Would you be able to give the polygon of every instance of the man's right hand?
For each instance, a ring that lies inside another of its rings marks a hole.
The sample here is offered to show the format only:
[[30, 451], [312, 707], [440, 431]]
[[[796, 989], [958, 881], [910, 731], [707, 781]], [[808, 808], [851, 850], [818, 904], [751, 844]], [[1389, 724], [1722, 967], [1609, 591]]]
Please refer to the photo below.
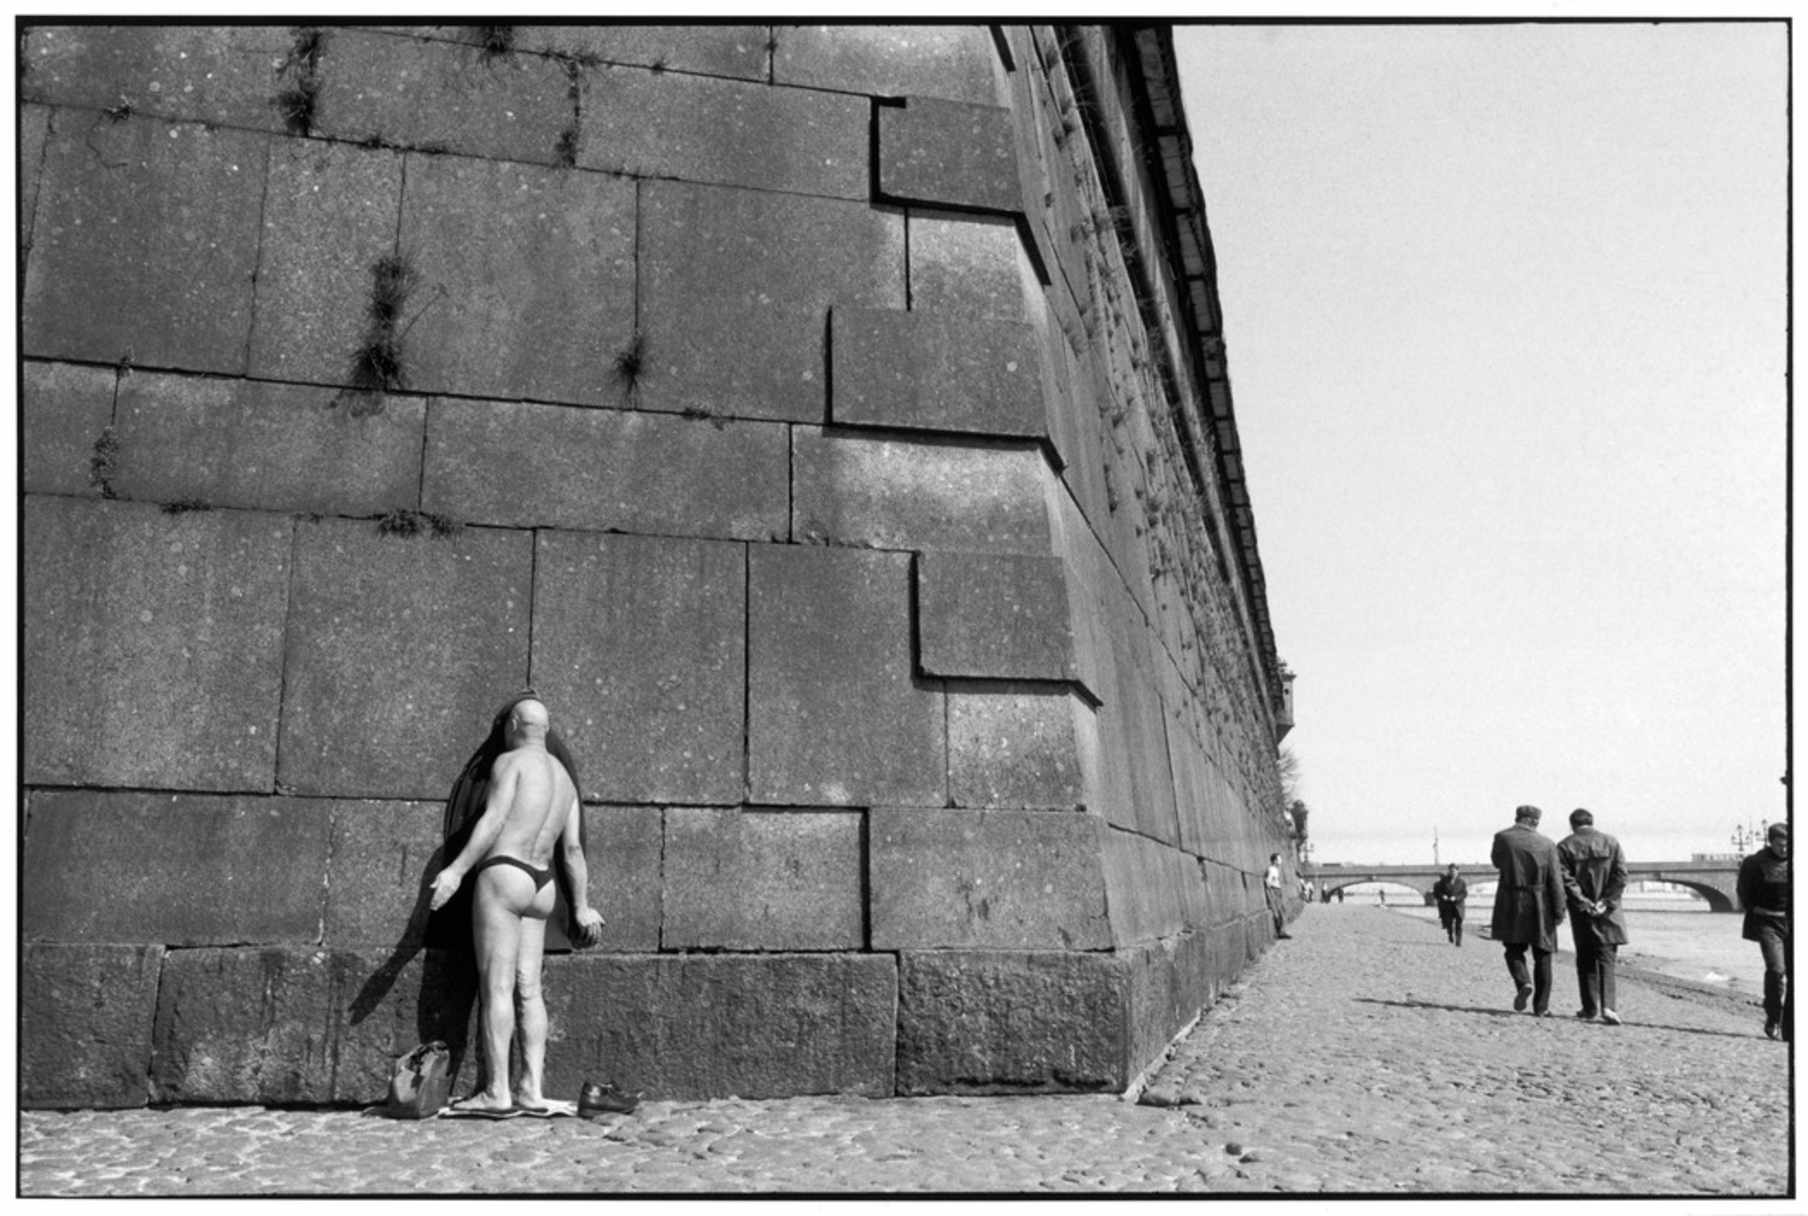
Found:
[[431, 884], [430, 910], [439, 911], [452, 897], [457, 891], [462, 881], [462, 874], [449, 868], [440, 871]]

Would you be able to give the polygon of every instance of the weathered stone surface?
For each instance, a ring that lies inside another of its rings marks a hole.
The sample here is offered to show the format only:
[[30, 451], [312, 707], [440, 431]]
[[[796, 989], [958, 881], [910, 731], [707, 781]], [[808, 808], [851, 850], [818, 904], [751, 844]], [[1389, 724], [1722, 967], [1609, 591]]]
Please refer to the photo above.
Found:
[[922, 26], [896, 25], [782, 26], [774, 27], [773, 79], [779, 83], [804, 85], [885, 96], [919, 94], [990, 104], [997, 98], [997, 57], [985, 26]]
[[[278, 140], [271, 152], [256, 289], [257, 309], [251, 337], [250, 370], [253, 376], [334, 384], [353, 383], [355, 354], [367, 338], [377, 263], [395, 253], [396, 226], [401, 197], [403, 156], [396, 152], [319, 140]], [[426, 306], [418, 298], [412, 308]]]
[[1243, 968], [1240, 957], [1227, 969], [1207, 932], [1177, 934], [1136, 949], [1122, 952], [1129, 981], [1128, 1007], [1130, 1060], [1145, 1063], [1158, 1059], [1177, 1034], [1216, 999], [1219, 989]]
[[902, 554], [784, 546], [757, 546], [750, 553], [748, 750], [750, 802], [778, 805], [865, 805], [875, 803], [939, 806], [946, 803], [945, 702], [938, 688], [921, 685], [912, 675], [909, 556]]
[[950, 795], [955, 806], [1070, 809], [1083, 805], [1084, 795], [1075, 729], [1076, 714], [1091, 713], [1068, 692], [1033, 691], [1019, 687], [985, 685], [985, 692], [957, 686], [948, 690]]
[[407, 159], [407, 184], [399, 247], [416, 272], [415, 287], [403, 310], [410, 327], [402, 346], [403, 378], [410, 389], [500, 398], [611, 404], [620, 398], [614, 360], [630, 346], [635, 326], [635, 183], [623, 179], [491, 161], [412, 154]]
[[864, 945], [862, 816], [860, 812], [761, 811], [672, 807], [665, 810], [664, 897], [665, 921], [660, 944], [665, 949], [812, 950], [859, 949]]
[[527, 25], [518, 28], [517, 45], [524, 50], [548, 52], [563, 57], [660, 68], [665, 70], [764, 81], [768, 79], [768, 27], [761, 25]]
[[1111, 912], [1111, 932], [1115, 943], [1121, 946], [1148, 942], [1174, 934], [1207, 921], [1204, 881], [1193, 858], [1175, 848], [1122, 829], [1108, 829], [1102, 847], [1103, 879]]
[[744, 757], [746, 574], [744, 547], [736, 544], [664, 538], [540, 533], [534, 596], [534, 679], [579, 762], [586, 795], [615, 802], [738, 803], [742, 797]]
[[547, 1087], [552, 1094], [575, 1093], [583, 1078], [610, 1078], [630, 1092], [645, 1090], [647, 1098], [680, 1099], [733, 1094], [747, 1099], [823, 1092], [889, 1096], [893, 1089], [898, 999], [898, 968], [893, 956], [837, 953], [805, 955], [574, 956], [547, 960], [547, 998], [554, 1034], [548, 1050]]
[[[652, 952], [658, 950], [663, 915], [663, 859], [664, 836], [661, 808], [641, 806], [585, 807], [590, 902], [606, 918], [598, 950], [617, 952]], [[549, 945], [555, 940], [549, 928]]]
[[907, 215], [912, 310], [1016, 322], [1028, 320], [1027, 299], [1040, 292], [1013, 220], [1005, 216], [961, 215], [912, 208]]
[[108, 26], [36, 25], [23, 41], [20, 86], [25, 97], [57, 105], [106, 110], [127, 105], [133, 113], [273, 131], [283, 131], [284, 121], [272, 101], [280, 88], [275, 79], [295, 40], [292, 26], [189, 26], [169, 24]]
[[470, 156], [551, 165], [557, 159], [560, 136], [576, 121], [564, 65], [537, 55], [488, 55], [481, 47], [404, 37], [376, 31], [336, 28], [328, 33], [320, 66], [313, 130], [318, 134], [351, 142], [377, 141], [406, 148], [453, 152]]
[[148, 1103], [153, 1017], [164, 950], [157, 945], [60, 945], [25, 943], [20, 946], [18, 1002], [19, 1100], [23, 1107], [136, 1107]]
[[467, 965], [430, 951], [399, 962], [382, 951], [361, 952], [271, 947], [266, 948], [177, 950], [165, 956], [161, 989], [157, 995], [152, 1067], [153, 1101], [197, 1103], [376, 1103], [384, 1097], [394, 1057], [425, 1041], [444, 1038], [461, 1049], [475, 994]]
[[25, 839], [23, 936], [31, 940], [102, 942], [153, 942], [169, 946], [236, 943], [314, 942], [321, 930], [331, 806], [293, 799], [88, 791], [34, 791]]
[[293, 599], [286, 637], [283, 738], [276, 776], [295, 793], [357, 797], [444, 799], [469, 753], [481, 740], [500, 690], [519, 688], [528, 669], [528, 618], [532, 560], [530, 534], [465, 528], [447, 536], [385, 536], [370, 521], [330, 520], [298, 524]]
[[116, 371], [112, 369], [71, 364], [25, 361], [23, 367], [22, 418], [22, 487], [23, 491], [60, 494], [100, 494], [94, 478], [95, 449], [104, 429], [112, 423]]
[[427, 884], [452, 859], [441, 854], [444, 803], [346, 800], [310, 803], [330, 819], [323, 921], [325, 946], [333, 949], [388, 947], [407, 949], [420, 946], [428, 919]]
[[19, 158], [17, 166], [20, 210], [18, 231], [21, 253], [21, 268], [32, 243], [32, 229], [42, 173], [43, 154], [49, 131], [50, 111], [48, 107], [22, 104], [19, 108]]
[[1024, 211], [1010, 110], [999, 106], [971, 104], [925, 97], [910, 97], [903, 106], [877, 106], [878, 191], [885, 198], [1007, 213]]
[[640, 207], [640, 323], [646, 342], [636, 404], [649, 409], [809, 421], [824, 419], [824, 349], [827, 309], [832, 302], [902, 309], [906, 303], [903, 216], [861, 203], [675, 182], [650, 182], [642, 185]]
[[978, 447], [935, 441], [905, 441], [836, 434], [801, 426], [793, 428], [793, 536], [800, 541], [900, 549], [951, 549], [998, 553], [1049, 554], [1051, 546], [1044, 494], [1046, 467], [1041, 454], [1032, 448]]
[[643, 177], [719, 184], [866, 201], [869, 197], [870, 106], [863, 98], [630, 67], [606, 65], [584, 71], [578, 165]]
[[949, 314], [837, 307], [832, 314], [831, 335], [833, 399], [830, 410], [834, 423], [1012, 436], [1039, 436], [1045, 427], [1041, 374], [1032, 332], [1024, 325]]
[[1108, 953], [985, 951], [905, 951], [899, 957], [898, 1094], [1020, 1092], [1031, 1090], [1121, 1090], [1128, 1085], [1127, 977], [1123, 961]]
[[424, 410], [421, 400], [392, 396], [374, 413], [337, 398], [331, 389], [244, 380], [138, 373], [121, 380], [116, 414], [117, 472], [110, 484], [124, 497], [170, 503], [350, 515], [377, 514], [414, 505], [419, 486]]
[[1076, 674], [1067, 600], [1065, 568], [1061, 558], [954, 552], [924, 553], [917, 564], [920, 660], [924, 672], [942, 676], [1069, 680]]
[[240, 131], [59, 111], [48, 144], [23, 299], [24, 355], [235, 373], [244, 370], [265, 178], [266, 137]]
[[290, 520], [235, 511], [167, 515], [150, 505], [26, 496], [23, 509], [25, 731], [22, 777], [29, 784], [114, 785], [210, 790], [268, 789], [273, 775], [288, 580]]
[[512, 526], [621, 531], [760, 540], [785, 537], [788, 531], [789, 465], [785, 428], [774, 424], [685, 418], [639, 412], [447, 399], [431, 404], [422, 506], [470, 521]]
[[872, 940], [874, 949], [991, 948], [1081, 950], [1108, 948], [1112, 944], [1101, 859], [1102, 821], [1091, 815], [1028, 811], [874, 809], [869, 814]]

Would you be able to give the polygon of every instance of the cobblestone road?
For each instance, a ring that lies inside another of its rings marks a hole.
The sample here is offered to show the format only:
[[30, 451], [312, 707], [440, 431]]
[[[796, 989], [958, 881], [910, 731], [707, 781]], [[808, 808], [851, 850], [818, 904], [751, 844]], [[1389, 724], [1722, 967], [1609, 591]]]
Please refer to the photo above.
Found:
[[1661, 976], [1621, 978], [1622, 1028], [1576, 1022], [1576, 985], [1568, 954], [1559, 957], [1555, 1019], [1515, 1014], [1499, 948], [1480, 939], [1452, 949], [1435, 924], [1377, 909], [1314, 905], [1181, 1044], [1135, 1104], [1113, 1096], [654, 1102], [614, 1121], [397, 1122], [344, 1111], [304, 1112], [238, 1108], [20, 1114], [19, 1193], [36, 1196], [679, 1192], [1193, 1192], [1783, 1196], [1789, 1184], [1788, 1047], [1762, 1037], [1760, 1010]]

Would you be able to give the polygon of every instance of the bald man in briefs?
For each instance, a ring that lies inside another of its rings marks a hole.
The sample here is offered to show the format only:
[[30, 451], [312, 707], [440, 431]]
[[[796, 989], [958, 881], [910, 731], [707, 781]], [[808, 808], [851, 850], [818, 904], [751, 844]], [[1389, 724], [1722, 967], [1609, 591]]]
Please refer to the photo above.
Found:
[[[1565, 897], [1560, 860], [1556, 844], [1537, 830], [1543, 812], [1535, 806], [1523, 805], [1516, 808], [1514, 825], [1495, 834], [1490, 858], [1499, 875], [1490, 928], [1493, 939], [1504, 944], [1506, 964], [1516, 986], [1513, 1009], [1523, 1012], [1530, 998], [1535, 1016], [1548, 1017], [1554, 954], [1558, 947], [1556, 928], [1565, 918]], [[1529, 947], [1534, 956], [1529, 974], [1525, 956]]]
[[[554, 906], [553, 857], [563, 866], [574, 906], [573, 919], [584, 945], [599, 940], [603, 917], [587, 904], [587, 866], [581, 842], [580, 803], [572, 777], [546, 747], [550, 721], [545, 705], [531, 697], [517, 701], [507, 715], [505, 731], [506, 750], [493, 762], [484, 809], [460, 855], [433, 879], [430, 906], [436, 911], [448, 902], [467, 878], [473, 882], [473, 940], [479, 976], [480, 1021], [485, 1052], [485, 1081], [478, 1091], [453, 1107], [456, 1111], [499, 1116], [548, 1108], [541, 1088], [548, 1029], [541, 979], [546, 921]], [[511, 1091], [509, 1080], [510, 1041], [519, 1034], [524, 1070]]]

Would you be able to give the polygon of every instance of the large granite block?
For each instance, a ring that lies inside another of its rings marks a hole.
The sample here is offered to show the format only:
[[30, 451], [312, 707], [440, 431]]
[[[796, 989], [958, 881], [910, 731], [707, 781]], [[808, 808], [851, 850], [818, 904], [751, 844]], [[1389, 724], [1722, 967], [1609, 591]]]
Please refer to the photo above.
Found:
[[153, 1101], [218, 1104], [378, 1103], [385, 1095], [394, 1057], [432, 1039], [444, 1039], [462, 1049], [475, 992], [468, 968], [435, 952], [423, 952], [399, 964], [383, 951], [360, 952], [273, 947], [258, 949], [199, 949], [172, 951], [166, 956], [157, 1000], [152, 1061]]
[[427, 885], [451, 858], [441, 853], [444, 803], [346, 800], [314, 802], [330, 819], [323, 920], [323, 945], [333, 949], [388, 947], [405, 949], [421, 946], [427, 922]]
[[466, 528], [449, 535], [386, 536], [370, 521], [331, 520], [298, 524], [293, 599], [286, 638], [282, 744], [276, 776], [289, 791], [304, 794], [388, 798], [444, 798], [470, 752], [480, 743], [495, 700], [522, 685], [527, 672], [533, 538], [529, 534]]
[[554, 1032], [548, 1050], [547, 1085], [550, 1093], [574, 1093], [582, 1079], [608, 1077], [629, 1091], [644, 1090], [649, 1098], [678, 1100], [735, 1096], [750, 1099], [824, 1093], [891, 1096], [893, 1089], [898, 1003], [897, 963], [890, 955], [840, 954], [797, 955], [579, 956], [548, 960], [546, 994]]
[[51, 111], [47, 106], [21, 105], [18, 114], [18, 155], [19, 217], [18, 236], [21, 268], [32, 244], [32, 228], [43, 168], [43, 153], [48, 138]]
[[379, 142], [406, 148], [451, 152], [468, 156], [551, 165], [557, 160], [560, 136], [576, 119], [563, 64], [537, 55], [487, 56], [482, 47], [405, 37], [374, 31], [338, 28], [328, 34], [320, 64], [313, 128], [317, 134], [350, 142]]
[[746, 572], [744, 548], [737, 544], [665, 538], [544, 532], [539, 535], [535, 576], [533, 680], [578, 758], [585, 794], [608, 801], [737, 804], [743, 789], [746, 628]]
[[284, 130], [284, 121], [273, 101], [280, 88], [275, 79], [295, 41], [292, 26], [85, 25], [32, 25], [23, 41], [20, 86], [24, 97], [52, 104], [98, 110], [127, 106], [136, 114], [273, 131]]
[[909, 555], [811, 547], [755, 546], [750, 553], [748, 701], [749, 801], [777, 805], [946, 804], [945, 702], [938, 688], [921, 684], [912, 676]]
[[881, 198], [1010, 214], [1024, 212], [1011, 109], [992, 105], [978, 105], [919, 96], [908, 98], [905, 104], [877, 106], [877, 187]]
[[1067, 599], [1065, 566], [1061, 558], [954, 552], [924, 553], [917, 564], [920, 660], [923, 671], [939, 676], [1071, 680], [1076, 674]]
[[1021, 1093], [1035, 1091], [1118, 1091], [1128, 1086], [1128, 979], [1123, 961], [1109, 953], [989, 951], [906, 951], [900, 954], [897, 1089], [900, 1096], [936, 1093]]
[[640, 324], [646, 342], [636, 402], [641, 408], [820, 422], [825, 415], [824, 350], [828, 306], [833, 302], [902, 309], [906, 302], [903, 216], [856, 202], [675, 182], [648, 182], [641, 187]]
[[1014, 222], [1010, 217], [946, 213], [914, 208], [908, 212], [911, 302], [912, 310], [1021, 323], [1028, 319], [1027, 300], [1040, 291]]
[[1203, 880], [1189, 854], [1126, 830], [1111, 828], [1104, 837], [1101, 858], [1104, 882], [1111, 911], [1111, 931], [1115, 945], [1124, 946], [1146, 942], [1180, 932], [1190, 926], [1188, 908], [1194, 908], [1203, 920]]
[[18, 1100], [23, 1108], [103, 1108], [144, 1106], [148, 1101], [153, 1022], [164, 949], [155, 945], [58, 945], [25, 943], [20, 946], [17, 1028]]
[[290, 519], [238, 512], [200, 512], [171, 516], [150, 505], [27, 496], [23, 506], [24, 633], [23, 780], [30, 784], [104, 785], [197, 790], [269, 789], [274, 770], [288, 582]]
[[138, 373], [121, 380], [116, 418], [119, 470], [110, 483], [124, 497], [163, 502], [344, 515], [378, 514], [415, 505], [419, 487], [424, 408], [419, 399], [392, 398], [376, 413], [350, 407], [329, 389], [255, 381]]
[[1029, 811], [873, 809], [869, 817], [872, 938], [874, 950], [1010, 948], [1073, 950], [1105, 949], [1112, 945], [1101, 856], [1103, 823], [1092, 815]]
[[665, 921], [661, 939], [663, 949], [806, 950], [857, 950], [864, 947], [862, 814], [858, 812], [760, 811], [672, 807], [665, 810]]
[[964, 807], [1036, 808], [1071, 809], [1085, 805], [1075, 715], [1091, 713], [1069, 693], [987, 685], [982, 690], [956, 686], [948, 691], [950, 791], [952, 804]]
[[23, 363], [21, 484], [23, 491], [71, 495], [99, 495], [94, 466], [96, 444], [112, 421], [115, 385], [118, 377], [114, 369], [71, 364], [30, 361]]
[[583, 72], [578, 166], [640, 177], [709, 183], [865, 201], [870, 197], [869, 160], [870, 106], [862, 99], [828, 93], [606, 64]]
[[894, 549], [942, 549], [1046, 555], [1052, 552], [1043, 481], [1049, 476], [1041, 454], [1032, 448], [980, 447], [933, 441], [883, 440], [799, 426], [793, 429], [793, 536], [800, 541]]
[[23, 355], [231, 373], [244, 371], [263, 200], [267, 137], [236, 130], [59, 111], [48, 144], [23, 298]]
[[426, 510], [447, 512], [469, 521], [503, 525], [765, 540], [788, 534], [789, 464], [786, 429], [776, 424], [703, 420], [639, 412], [497, 402], [438, 400], [431, 405], [422, 500]]
[[837, 307], [831, 316], [832, 396], [830, 413], [834, 422], [846, 425], [963, 432], [999, 436], [1041, 436], [1046, 424], [1037, 347], [1028, 326], [953, 314]]
[[768, 77], [770, 27], [760, 25], [637, 25], [620, 23], [597, 25], [527, 25], [518, 28], [517, 45], [521, 50], [546, 52], [564, 58], [620, 64], [764, 82]]
[[663, 917], [663, 865], [664, 835], [661, 810], [657, 807], [639, 806], [585, 807], [590, 902], [606, 919], [597, 949], [613, 952], [652, 952], [659, 949]]
[[997, 98], [999, 66], [987, 27], [976, 25], [913, 25], [774, 26], [773, 81], [883, 96], [918, 94], [989, 104]]
[[318, 941], [322, 918], [331, 807], [299, 799], [86, 791], [34, 792], [25, 837], [22, 932], [30, 940], [101, 942], [148, 941], [170, 946], [202, 944], [304, 942]]
[[626, 179], [491, 161], [416, 155], [407, 157], [407, 186], [398, 248], [411, 265], [416, 285], [403, 310], [409, 327], [402, 349], [403, 380], [413, 390], [499, 398], [615, 404], [622, 395], [615, 361], [630, 345], [635, 327], [635, 183]]
[[[257, 309], [251, 337], [250, 372], [254, 376], [332, 384], [353, 383], [355, 355], [367, 337], [377, 264], [395, 253], [396, 224], [401, 201], [403, 156], [397, 152], [320, 140], [280, 140], [272, 150], [256, 289]], [[405, 326], [429, 298], [415, 299], [400, 323]]]
[[1242, 968], [1239, 957], [1237, 968], [1223, 974], [1220, 958], [1209, 933], [1180, 933], [1123, 954], [1129, 981], [1129, 1059], [1133, 1074], [1140, 1074], [1158, 1062], [1174, 1038], [1216, 1000], [1219, 991]]

